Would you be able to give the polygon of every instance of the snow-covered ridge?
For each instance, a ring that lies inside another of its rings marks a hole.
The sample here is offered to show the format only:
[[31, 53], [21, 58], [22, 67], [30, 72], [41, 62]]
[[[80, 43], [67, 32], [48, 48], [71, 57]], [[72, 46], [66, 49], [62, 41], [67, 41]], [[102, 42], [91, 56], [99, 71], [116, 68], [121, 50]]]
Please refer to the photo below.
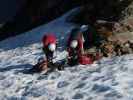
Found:
[[98, 65], [85, 65], [87, 66], [80, 65], [72, 67], [66, 66], [65, 70], [52, 72], [46, 76], [42, 73], [31, 73], [27, 70], [33, 67], [31, 66], [36, 63], [38, 58], [43, 55], [41, 48], [41, 44], [40, 40], [44, 33], [48, 32], [52, 32], [56, 33], [61, 43], [59, 49], [56, 54], [58, 59], [62, 59], [66, 52], [64, 51], [60, 51], [60, 49], [65, 42], [64, 36], [65, 38], [67, 35], [66, 33], [74, 26], [70, 23], [66, 23], [65, 20], [70, 12], [58, 19], [53, 21], [46, 25], [37, 28], [31, 31], [27, 34], [23, 34], [0, 42], [0, 100], [133, 100], [133, 62], [133, 55], [128, 55], [120, 57], [116, 57], [109, 59], [104, 58], [100, 61]]

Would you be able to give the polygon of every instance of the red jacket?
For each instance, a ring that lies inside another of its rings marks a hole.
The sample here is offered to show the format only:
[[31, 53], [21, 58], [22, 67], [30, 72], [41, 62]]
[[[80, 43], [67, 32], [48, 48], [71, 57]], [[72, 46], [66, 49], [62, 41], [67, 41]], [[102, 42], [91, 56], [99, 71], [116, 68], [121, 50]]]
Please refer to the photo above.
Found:
[[[78, 45], [77, 49], [80, 54], [83, 47], [82, 32], [81, 34], [80, 32], [78, 33], [77, 34], [75, 37], [71, 37], [71, 35], [68, 39], [67, 46], [70, 51], [70, 44], [72, 40], [77, 40], [78, 41]], [[68, 52], [69, 52], [69, 51], [68, 50]]]
[[44, 36], [42, 40], [44, 48], [45, 46], [46, 48], [49, 44], [53, 43], [56, 44], [56, 36], [52, 34], [48, 34], [44, 35]]
[[78, 59], [78, 63], [84, 65], [88, 64], [92, 64], [93, 62], [93, 60], [91, 56], [83, 55], [81, 51], [82, 51], [83, 47], [82, 33], [78, 32], [80, 33], [78, 33], [75, 35], [74, 36], [76, 37], [70, 37], [72, 36], [74, 35], [70, 35], [70, 36], [68, 39], [68, 45], [67, 43], [68, 49], [67, 50], [69, 54], [70, 58], [72, 54], [73, 56], [73, 49], [71, 49], [70, 44], [72, 40], [77, 40], [78, 42], [78, 47], [76, 48], [77, 52]]

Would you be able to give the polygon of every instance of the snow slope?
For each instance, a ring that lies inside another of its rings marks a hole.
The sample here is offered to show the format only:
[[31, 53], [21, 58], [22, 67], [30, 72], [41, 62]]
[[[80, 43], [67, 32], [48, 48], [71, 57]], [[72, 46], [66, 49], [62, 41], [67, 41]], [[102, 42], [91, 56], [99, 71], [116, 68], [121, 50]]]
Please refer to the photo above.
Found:
[[60, 18], [53, 21], [46, 25], [44, 25], [24, 34], [5, 40], [0, 43], [0, 100], [133, 100], [133, 55], [128, 55], [120, 57], [116, 57], [109, 59], [104, 59], [100, 60], [98, 65], [85, 65], [87, 66], [80, 65], [72, 67], [73, 68], [68, 67], [63, 71], [57, 71], [53, 72], [48, 75], [44, 75], [43, 73], [31, 73], [27, 71], [33, 66], [31, 65], [36, 64], [38, 58], [44, 55], [41, 50], [41, 45], [40, 41], [42, 36], [47, 32], [52, 32], [56, 33], [60, 41], [58, 50], [56, 53], [58, 59], [63, 59], [67, 53], [63, 49], [65, 44], [65, 40], [68, 32], [74, 25], [70, 23], [65, 22], [66, 18], [72, 13], [78, 12], [78, 7]]

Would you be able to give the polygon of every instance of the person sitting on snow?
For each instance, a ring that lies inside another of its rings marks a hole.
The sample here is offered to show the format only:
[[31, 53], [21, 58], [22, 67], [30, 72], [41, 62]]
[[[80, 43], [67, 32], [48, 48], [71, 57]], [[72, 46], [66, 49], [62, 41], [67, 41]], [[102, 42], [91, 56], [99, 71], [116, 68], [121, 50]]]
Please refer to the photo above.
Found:
[[57, 46], [56, 41], [57, 40], [55, 35], [51, 34], [47, 34], [45, 35], [44, 35], [42, 39], [43, 47], [43, 52], [44, 52], [46, 56], [45, 60], [44, 58], [40, 58], [37, 64], [33, 66], [32, 70], [36, 72], [38, 72], [45, 71], [46, 73], [50, 71], [50, 72], [56, 69], [61, 70], [65, 69], [64, 68], [63, 64], [61, 63], [55, 62], [53, 61], [55, 57], [54, 58], [54, 54], [56, 50], [56, 44]]
[[91, 57], [86, 56], [84, 53], [84, 48], [83, 44], [84, 44], [83, 34], [80, 30], [80, 28], [76, 28], [72, 29], [72, 30], [68, 39], [67, 44], [68, 58], [68, 64], [72, 66], [74, 65], [81, 64], [89, 64], [93, 63]]
[[47, 61], [50, 62], [53, 60], [53, 55], [56, 49], [56, 40], [57, 40], [55, 35], [51, 34], [47, 34], [45, 35], [44, 35], [42, 40], [43, 46], [43, 52], [45, 53]]
[[53, 69], [55, 69], [52, 67], [56, 67], [53, 62], [54, 54], [54, 53], [56, 49], [56, 36], [52, 34], [48, 34], [44, 35], [42, 39], [43, 47], [43, 51], [45, 54], [46, 58], [44, 59], [45, 58], [40, 58], [37, 64], [33, 66], [33, 70], [38, 71], [36, 72], [40, 71], [38, 72], [43, 71], [47, 71], [49, 67]]

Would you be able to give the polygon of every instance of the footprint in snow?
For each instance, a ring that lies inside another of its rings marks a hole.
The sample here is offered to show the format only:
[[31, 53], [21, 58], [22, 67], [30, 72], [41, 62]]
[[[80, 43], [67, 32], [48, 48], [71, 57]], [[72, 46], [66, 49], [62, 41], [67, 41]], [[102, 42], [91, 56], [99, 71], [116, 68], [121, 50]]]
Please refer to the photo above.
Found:
[[84, 76], [86, 77], [82, 77], [81, 80], [83, 80], [83, 81], [88, 79], [88, 76]]
[[47, 89], [45, 88], [30, 88], [32, 89], [28, 89], [28, 90], [24, 92], [23, 96], [28, 96], [39, 97], [43, 95], [48, 95], [49, 94]]
[[122, 65], [120, 68], [120, 70], [124, 72], [128, 71], [128, 69], [129, 68], [125, 67], [125, 65]]
[[[7, 97], [7, 100], [20, 100], [20, 98], [13, 96], [11, 97]], [[4, 100], [5, 100], [5, 99], [4, 98]]]
[[96, 76], [98, 77], [94, 77], [93, 81], [97, 81], [105, 77], [103, 76]]
[[83, 88], [86, 84], [87, 83], [80, 83], [73, 89], [79, 89]]
[[60, 97], [56, 97], [55, 100], [66, 100], [64, 98]]
[[38, 77], [37, 80], [45, 80], [43, 79], [47, 80], [48, 79], [48, 75], [42, 75]]
[[93, 97], [89, 97], [85, 100], [94, 100], [94, 98]]
[[66, 81], [61, 81], [57, 84], [57, 88], [62, 88], [68, 86], [70, 84]]
[[116, 91], [114, 90], [104, 95], [106, 97], [110, 97], [110, 98], [114, 97], [118, 98], [122, 98], [122, 95]]
[[84, 98], [83, 94], [79, 93], [77, 93], [71, 98], [74, 99], [83, 99]]
[[108, 86], [95, 84], [92, 89], [92, 91], [95, 91], [100, 93], [101, 92], [105, 92], [110, 90], [112, 89]]
[[55, 72], [49, 75], [49, 79], [53, 79], [52, 80], [59, 78], [61, 75], [61, 74], [57, 72], [58, 73]]
[[111, 84], [112, 86], [116, 86], [120, 84], [114, 79], [112, 79]]

